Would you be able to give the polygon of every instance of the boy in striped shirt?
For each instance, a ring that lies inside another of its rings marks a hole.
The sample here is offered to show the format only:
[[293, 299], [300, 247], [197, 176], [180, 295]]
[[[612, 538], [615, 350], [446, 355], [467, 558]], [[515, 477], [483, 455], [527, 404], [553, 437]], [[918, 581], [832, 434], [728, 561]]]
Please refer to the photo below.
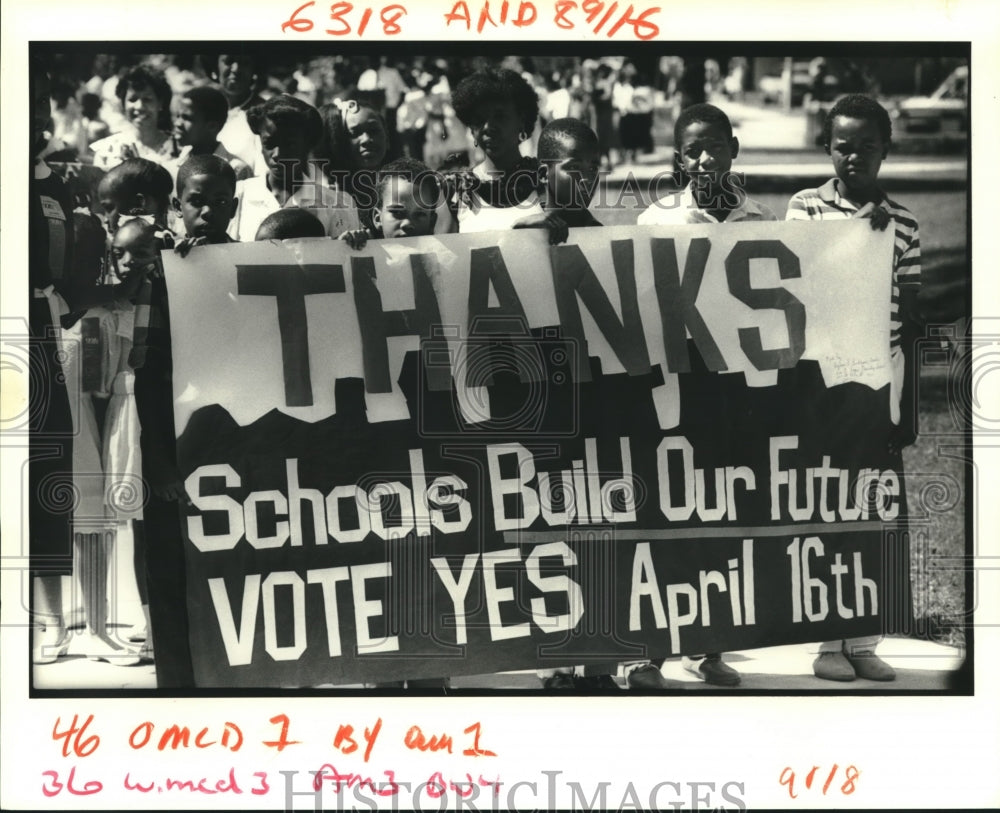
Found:
[[[836, 177], [819, 188], [800, 191], [791, 198], [786, 215], [786, 220], [814, 220], [871, 218], [872, 228], [885, 229], [891, 220], [895, 231], [890, 322], [890, 356], [891, 368], [890, 413], [892, 426], [887, 440], [889, 453], [896, 456], [916, 439], [916, 422], [914, 346], [917, 335], [913, 319], [920, 282], [920, 254], [918, 224], [912, 213], [886, 196], [878, 185], [878, 173], [891, 144], [891, 120], [886, 110], [873, 99], [855, 94], [841, 98], [829, 112], [823, 131], [823, 143], [833, 162]], [[826, 680], [849, 681], [856, 677], [885, 681], [894, 680], [894, 670], [874, 654], [877, 636], [822, 643], [813, 668], [816, 676]]]

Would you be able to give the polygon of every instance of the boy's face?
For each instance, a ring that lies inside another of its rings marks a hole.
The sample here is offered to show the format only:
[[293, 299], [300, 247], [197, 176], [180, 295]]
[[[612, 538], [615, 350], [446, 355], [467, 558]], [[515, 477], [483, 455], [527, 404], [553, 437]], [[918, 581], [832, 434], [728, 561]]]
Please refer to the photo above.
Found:
[[173, 119], [173, 131], [178, 143], [184, 146], [214, 145], [217, 140], [217, 135], [220, 128], [217, 123], [207, 121], [202, 111], [196, 110], [189, 98], [182, 98], [176, 102]]
[[374, 169], [380, 166], [385, 156], [387, 147], [387, 134], [385, 126], [377, 113], [369, 108], [361, 107], [346, 116], [344, 121], [355, 163], [361, 168]]
[[112, 241], [112, 256], [114, 260], [116, 273], [121, 281], [134, 280], [157, 263], [159, 254], [156, 244], [155, 233], [153, 229], [143, 222], [129, 221], [117, 231]]
[[888, 145], [883, 141], [877, 124], [867, 119], [844, 116], [836, 116], [832, 124], [829, 150], [837, 177], [853, 192], [866, 192], [875, 188], [880, 167], [888, 152]]
[[311, 147], [301, 131], [279, 129], [270, 119], [265, 119], [262, 123], [260, 134], [263, 155], [272, 180], [282, 186], [287, 179], [287, 173], [292, 172], [301, 175], [305, 170]]
[[234, 214], [237, 204], [232, 187], [224, 179], [211, 175], [192, 175], [187, 180], [180, 198], [174, 200], [175, 209], [182, 219], [188, 236], [218, 239], [223, 237]]
[[160, 102], [153, 88], [147, 86], [138, 89], [130, 87], [126, 93], [123, 104], [124, 114], [128, 121], [137, 127], [156, 127], [161, 107]]
[[675, 148], [679, 165], [697, 187], [719, 188], [725, 175], [731, 171], [733, 161], [738, 155], [739, 145], [736, 137], [731, 137], [720, 125], [710, 122], [692, 122], [683, 130], [680, 142]]
[[436, 221], [435, 201], [430, 200], [431, 196], [426, 186], [420, 187], [401, 177], [393, 177], [384, 185], [381, 204], [373, 213], [373, 222], [386, 239], [428, 235], [432, 234]]
[[219, 57], [217, 68], [219, 82], [231, 105], [239, 105], [246, 101], [250, 94], [254, 80], [254, 67], [251, 59], [243, 55], [223, 55]]
[[580, 143], [575, 139], [565, 136], [561, 139], [563, 147], [558, 157], [545, 162], [547, 169], [547, 182], [549, 197], [558, 207], [565, 209], [588, 209], [596, 189], [600, 166], [600, 152], [598, 146], [590, 143]]

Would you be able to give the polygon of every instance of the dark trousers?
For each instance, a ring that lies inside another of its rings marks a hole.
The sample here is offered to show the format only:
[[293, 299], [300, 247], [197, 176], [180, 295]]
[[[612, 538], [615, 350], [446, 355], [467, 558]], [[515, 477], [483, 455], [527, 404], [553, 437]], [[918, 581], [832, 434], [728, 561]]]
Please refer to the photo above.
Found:
[[163, 500], [150, 493], [144, 512], [146, 575], [151, 631], [156, 668], [157, 686], [161, 689], [176, 689], [193, 688], [194, 682], [188, 631], [184, 553], [180, 508], [177, 502]]

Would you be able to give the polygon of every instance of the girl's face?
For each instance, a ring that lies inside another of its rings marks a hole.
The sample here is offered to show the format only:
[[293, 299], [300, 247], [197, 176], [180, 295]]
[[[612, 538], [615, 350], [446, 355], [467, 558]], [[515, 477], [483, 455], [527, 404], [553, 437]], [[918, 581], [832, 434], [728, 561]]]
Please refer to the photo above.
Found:
[[375, 169], [381, 166], [386, 154], [388, 136], [386, 127], [381, 118], [374, 110], [360, 106], [356, 111], [350, 112], [345, 116], [344, 123], [350, 143], [353, 160], [360, 169]]
[[513, 101], [492, 100], [483, 102], [475, 108], [474, 119], [470, 126], [473, 136], [489, 158], [505, 157], [517, 154], [520, 141], [520, 134], [524, 127], [523, 120]]
[[283, 187], [288, 185], [293, 177], [299, 177], [305, 173], [310, 152], [310, 146], [301, 130], [277, 127], [269, 117], [261, 123], [260, 134], [263, 156], [273, 182]]
[[161, 110], [160, 102], [154, 90], [150, 86], [139, 88], [129, 87], [124, 99], [123, 107], [125, 116], [134, 126], [141, 129], [156, 128]]

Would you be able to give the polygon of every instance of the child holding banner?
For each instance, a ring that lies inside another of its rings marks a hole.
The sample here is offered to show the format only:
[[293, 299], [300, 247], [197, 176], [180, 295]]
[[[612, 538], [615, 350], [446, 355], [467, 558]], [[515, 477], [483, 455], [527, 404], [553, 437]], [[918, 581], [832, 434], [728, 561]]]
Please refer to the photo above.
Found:
[[407, 158], [401, 158], [389, 163], [379, 171], [376, 187], [376, 204], [372, 212], [372, 228], [347, 230], [339, 237], [356, 250], [363, 249], [369, 239], [387, 239], [432, 235], [438, 218], [436, 210], [440, 196], [440, 184], [438, 175], [421, 162]]
[[[891, 145], [891, 120], [887, 112], [876, 100], [854, 93], [837, 101], [827, 116], [822, 135], [825, 149], [831, 155], [836, 176], [821, 187], [798, 192], [790, 200], [786, 220], [817, 220], [870, 218], [873, 229], [885, 229], [891, 219], [895, 230], [890, 321], [890, 419], [886, 451], [893, 457], [896, 470], [902, 472], [901, 450], [916, 440], [916, 411], [913, 362], [916, 333], [913, 316], [920, 282], [920, 255], [918, 225], [912, 213], [887, 197], [878, 185], [878, 173]], [[892, 681], [895, 671], [875, 654], [878, 635], [822, 643], [812, 669], [816, 676], [824, 680], [851, 681], [858, 677], [871, 680]]]
[[471, 131], [475, 146], [483, 150], [484, 160], [470, 169], [450, 177], [445, 204], [439, 212], [438, 232], [456, 231], [463, 233], [509, 228], [524, 217], [542, 213], [537, 192], [537, 160], [521, 154], [521, 145], [529, 139], [538, 116], [538, 98], [533, 88], [517, 73], [508, 69], [485, 68], [464, 78], [455, 89], [452, 100], [457, 116]]
[[149, 628], [156, 657], [156, 675], [158, 688], [186, 688], [194, 685], [188, 638], [187, 613], [171, 607], [175, 596], [185, 594], [184, 555], [180, 503], [188, 501], [177, 468], [173, 416], [172, 361], [166, 287], [159, 261], [159, 252], [170, 244], [171, 235], [140, 219], [133, 219], [121, 227], [114, 237], [113, 246], [119, 265], [127, 275], [137, 274], [142, 278], [136, 304], [136, 325], [129, 362], [135, 371], [135, 395], [140, 424], [140, 441], [143, 479], [148, 493], [143, 513], [146, 601], [149, 611]]
[[[711, 104], [696, 104], [683, 109], [674, 124], [675, 162], [688, 183], [681, 191], [655, 201], [637, 218], [637, 225], [681, 225], [688, 224], [775, 221], [777, 217], [768, 207], [752, 199], [743, 191], [740, 177], [732, 173], [732, 165], [739, 152], [739, 141], [733, 134], [731, 122], [723, 111]], [[723, 661], [720, 653], [682, 656], [682, 667], [689, 673], [710, 684], [722, 686], [734, 686], [740, 683], [740, 674]], [[657, 669], [658, 664], [641, 663], [629, 673], [630, 685], [635, 682], [645, 688], [666, 688], [665, 682]]]
[[175, 212], [182, 222], [186, 237], [176, 243], [175, 250], [183, 256], [192, 246], [233, 242], [226, 231], [238, 205], [235, 196], [237, 176], [231, 162], [216, 154], [191, 156], [177, 171], [177, 192], [172, 203]]
[[[596, 134], [588, 125], [575, 118], [561, 118], [549, 122], [541, 131], [538, 143], [538, 158], [541, 165], [540, 177], [544, 182], [539, 191], [543, 214], [528, 218], [517, 223], [514, 228], [544, 227], [549, 229], [551, 243], [565, 242], [570, 227], [599, 227], [603, 225], [589, 210], [596, 188], [600, 166], [600, 147]], [[606, 690], [617, 691], [621, 688], [607, 670], [607, 664], [538, 670], [538, 675], [545, 689]]]
[[[356, 250], [363, 249], [369, 239], [390, 239], [432, 235], [437, 217], [436, 210], [440, 197], [440, 184], [438, 175], [421, 162], [406, 157], [391, 162], [380, 170], [376, 185], [376, 204], [372, 213], [373, 229], [348, 230], [339, 237]], [[451, 684], [448, 676], [366, 684], [367, 688], [401, 688], [422, 689], [445, 688]]]

